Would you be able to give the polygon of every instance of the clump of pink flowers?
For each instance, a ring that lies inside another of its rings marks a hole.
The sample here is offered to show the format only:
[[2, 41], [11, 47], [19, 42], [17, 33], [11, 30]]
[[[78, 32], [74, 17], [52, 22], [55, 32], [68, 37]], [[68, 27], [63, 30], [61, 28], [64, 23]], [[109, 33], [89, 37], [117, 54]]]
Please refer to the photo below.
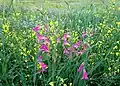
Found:
[[[82, 39], [84, 39], [87, 35], [87, 33], [85, 32], [83, 32], [81, 37], [83, 38], [79, 39], [74, 43], [73, 44], [69, 42], [71, 40], [69, 40], [71, 37], [69, 33], [64, 33], [62, 37], [59, 36], [56, 41], [56, 44], [62, 43], [63, 51], [61, 52], [69, 58], [72, 57], [73, 54], [78, 55], [76, 56], [84, 54], [86, 51], [88, 47], [87, 44], [86, 45]], [[43, 35], [39, 33], [39, 31], [41, 28], [41, 26], [37, 25], [36, 27], [32, 29], [36, 34], [38, 45], [39, 43], [39, 48], [41, 53], [50, 53], [50, 41], [48, 37]], [[47, 65], [43, 62], [41, 54], [38, 58], [38, 64], [39, 64], [41, 68], [40, 72], [42, 72], [42, 73], [46, 71], [47, 67]], [[83, 79], [87, 80], [88, 78], [87, 73], [84, 67], [84, 62], [83, 62], [78, 69], [78, 72], [82, 72], [83, 70], [83, 74], [82, 79]], [[47, 32], [48, 32], [48, 25], [47, 27], [46, 25], [44, 30]]]
[[[71, 36], [70, 37], [69, 33], [65, 33], [62, 38], [63, 42], [64, 51], [63, 54], [68, 55], [66, 56], [70, 57], [73, 55], [71, 54], [81, 55], [85, 52], [87, 48], [87, 44], [86, 44], [80, 39], [75, 43], [70, 46], [69, 39]], [[87, 34], [85, 31], [82, 35], [82, 38], [84, 38]], [[81, 49], [80, 47], [81, 45]], [[68, 47], [69, 46], [71, 47]]]

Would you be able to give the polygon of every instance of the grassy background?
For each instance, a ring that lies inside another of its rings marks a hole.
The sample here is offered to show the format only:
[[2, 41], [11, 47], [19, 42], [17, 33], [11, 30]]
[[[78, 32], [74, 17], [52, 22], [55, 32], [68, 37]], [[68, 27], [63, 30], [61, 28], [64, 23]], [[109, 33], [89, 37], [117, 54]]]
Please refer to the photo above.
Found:
[[[65, 7], [66, 5], [65, 1], [72, 7], [83, 6], [84, 6], [88, 5], [92, 3], [97, 5], [101, 5], [99, 6], [103, 5], [103, 1], [105, 5], [109, 4], [109, 1], [111, 0], [14, 0], [13, 1], [14, 4], [21, 5], [33, 8], [34, 7], [38, 7], [38, 8], [42, 6], [43, 8], [43, 6], [48, 7], [49, 7], [49, 6], [54, 8], [57, 7]], [[0, 0], [0, 4], [6, 4], [11, 3], [9, 2], [13, 0], [4, 0]], [[47, 3], [47, 5], [44, 4]]]

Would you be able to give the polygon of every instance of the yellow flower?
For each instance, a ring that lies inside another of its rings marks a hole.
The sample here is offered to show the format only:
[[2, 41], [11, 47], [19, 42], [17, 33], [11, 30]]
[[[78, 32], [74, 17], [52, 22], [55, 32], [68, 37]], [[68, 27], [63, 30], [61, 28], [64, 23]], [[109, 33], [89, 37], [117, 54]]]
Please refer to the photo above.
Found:
[[49, 84], [50, 86], [54, 86], [54, 82], [50, 82]]
[[32, 59], [34, 62], [34, 57], [32, 55]]
[[118, 49], [118, 46], [114, 46], [113, 49], [113, 50]]
[[67, 86], [65, 83], [63, 86]]
[[116, 56], [119, 56], [120, 53], [118, 52], [116, 52]]
[[112, 0], [112, 2], [115, 2], [117, 0]]
[[120, 22], [116, 22], [117, 25], [120, 25]]
[[112, 30], [108, 30], [108, 33], [111, 33]]
[[72, 83], [70, 83], [70, 86], [72, 86]]
[[3, 31], [6, 33], [9, 32], [9, 25], [7, 24], [3, 24], [2, 27], [3, 27]]
[[119, 44], [119, 41], [116, 42]]
[[120, 11], [120, 7], [118, 7], [119, 12]]
[[40, 64], [37, 64], [37, 69], [41, 69], [42, 68]]

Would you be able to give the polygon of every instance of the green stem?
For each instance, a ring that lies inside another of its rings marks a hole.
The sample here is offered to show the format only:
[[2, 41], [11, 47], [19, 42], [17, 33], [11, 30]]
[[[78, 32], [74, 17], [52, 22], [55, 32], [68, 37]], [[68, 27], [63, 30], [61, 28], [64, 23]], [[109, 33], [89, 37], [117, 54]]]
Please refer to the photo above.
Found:
[[33, 80], [34, 86], [36, 85], [36, 57], [35, 59], [35, 63], [34, 74]]

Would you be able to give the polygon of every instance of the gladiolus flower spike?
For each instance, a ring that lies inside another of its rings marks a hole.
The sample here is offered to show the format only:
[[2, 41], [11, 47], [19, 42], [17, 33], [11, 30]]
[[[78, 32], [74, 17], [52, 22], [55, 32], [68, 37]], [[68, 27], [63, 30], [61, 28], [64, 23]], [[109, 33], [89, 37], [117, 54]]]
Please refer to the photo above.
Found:
[[81, 79], [88, 80], [88, 78], [87, 73], [85, 69], [83, 69], [83, 75]]

